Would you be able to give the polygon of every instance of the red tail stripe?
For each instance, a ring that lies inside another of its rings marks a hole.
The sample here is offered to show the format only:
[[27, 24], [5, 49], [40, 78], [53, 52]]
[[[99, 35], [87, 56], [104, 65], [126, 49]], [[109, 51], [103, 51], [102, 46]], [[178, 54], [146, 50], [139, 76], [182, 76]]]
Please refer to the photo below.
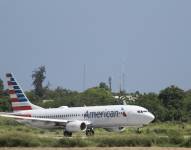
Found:
[[15, 94], [15, 91], [13, 90], [9, 90], [9, 92], [7, 93], [11, 94]]
[[15, 107], [13, 107], [11, 108], [15, 111], [24, 110], [32, 110], [32, 107], [30, 106], [19, 106]]
[[20, 101], [16, 98], [11, 98], [11, 102], [18, 102]]
[[8, 85], [12, 85], [12, 82], [10, 81], [8, 81]]

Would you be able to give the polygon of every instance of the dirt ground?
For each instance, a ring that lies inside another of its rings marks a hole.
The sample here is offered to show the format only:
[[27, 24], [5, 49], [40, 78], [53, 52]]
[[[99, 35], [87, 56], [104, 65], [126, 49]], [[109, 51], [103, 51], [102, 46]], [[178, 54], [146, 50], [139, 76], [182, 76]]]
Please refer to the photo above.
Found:
[[179, 148], [169, 147], [171, 148], [167, 147], [115, 147], [109, 148], [105, 147], [107, 148], [103, 147], [86, 147], [84, 148], [0, 148], [0, 150], [34, 150], [32, 149], [37, 150], [189, 150], [189, 149], [191, 150], [191, 148]]

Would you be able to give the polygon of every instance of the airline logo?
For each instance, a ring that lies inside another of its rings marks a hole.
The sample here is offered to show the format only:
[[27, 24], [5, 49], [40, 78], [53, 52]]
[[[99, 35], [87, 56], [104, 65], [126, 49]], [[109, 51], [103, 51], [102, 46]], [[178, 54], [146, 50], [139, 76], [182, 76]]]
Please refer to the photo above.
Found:
[[123, 107], [121, 108], [122, 112], [122, 115], [125, 117], [127, 117], [127, 113], [125, 111]]
[[127, 116], [126, 112], [123, 112], [123, 116], [126, 117], [127, 117]]
[[84, 118], [103, 118], [101, 117], [107, 118], [111, 118], [118, 117], [120, 113], [119, 111], [104, 111], [92, 112], [86, 111], [85, 115], [84, 113]]
[[84, 118], [111, 118], [118, 117], [120, 113], [121, 114], [122, 114], [123, 117], [127, 117], [127, 113], [125, 111], [121, 112], [117, 111], [104, 111], [92, 112], [86, 111], [85, 115], [84, 113]]
[[27, 98], [24, 94], [23, 92], [13, 77], [11, 73], [7, 73], [9, 74], [6, 74], [6, 76], [8, 80], [7, 84], [8, 82], [9, 93], [12, 105], [13, 112], [14, 111], [29, 110], [33, 109], [32, 108]]

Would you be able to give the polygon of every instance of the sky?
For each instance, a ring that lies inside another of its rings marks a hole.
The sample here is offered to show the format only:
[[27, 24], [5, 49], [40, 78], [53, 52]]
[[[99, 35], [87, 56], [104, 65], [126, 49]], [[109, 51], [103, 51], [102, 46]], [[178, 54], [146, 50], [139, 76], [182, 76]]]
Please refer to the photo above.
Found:
[[[96, 86], [101, 82], [107, 82], [110, 75], [112, 78], [112, 87], [113, 91], [119, 91], [120, 85], [128, 92], [133, 92], [137, 91], [146, 92], [157, 92], [171, 85], [175, 85], [185, 90], [191, 89], [191, 71], [190, 67], [191, 63], [191, 1], [189, 0], [99, 0], [18, 0], [0, 0], [0, 76], [5, 82], [5, 73], [12, 72], [24, 90], [28, 90], [33, 89], [31, 73], [40, 66], [45, 64], [46, 70], [46, 78], [44, 85], [49, 82], [51, 88], [61, 87], [73, 90], [82, 91], [85, 89]], [[85, 75], [85, 84], [83, 79]]]

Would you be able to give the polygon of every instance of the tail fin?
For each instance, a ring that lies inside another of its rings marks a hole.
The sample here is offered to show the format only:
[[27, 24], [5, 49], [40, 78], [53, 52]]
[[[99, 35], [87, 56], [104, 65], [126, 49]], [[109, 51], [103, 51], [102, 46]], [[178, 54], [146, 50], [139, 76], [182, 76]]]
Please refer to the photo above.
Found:
[[32, 104], [25, 95], [23, 91], [20, 87], [19, 85], [11, 73], [7, 73], [6, 75], [8, 86], [10, 98], [11, 100], [12, 108], [14, 112], [26, 110], [39, 109], [43, 109], [40, 107]]

